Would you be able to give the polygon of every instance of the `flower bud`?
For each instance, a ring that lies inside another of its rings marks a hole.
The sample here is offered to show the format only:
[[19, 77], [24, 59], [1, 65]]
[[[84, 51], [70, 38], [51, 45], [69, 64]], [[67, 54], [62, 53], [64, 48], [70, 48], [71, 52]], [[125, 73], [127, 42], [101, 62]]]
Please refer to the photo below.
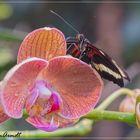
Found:
[[138, 89], [134, 91], [138, 94], [136, 101], [135, 111], [136, 119], [136, 123], [138, 128], [140, 128], [140, 89]]
[[137, 98], [140, 94], [140, 89], [137, 89], [133, 90], [133, 95], [131, 96], [126, 96], [122, 102], [121, 103], [119, 107], [119, 111], [124, 112], [136, 113], [135, 112], [136, 100]]
[[133, 97], [126, 97], [121, 103], [119, 107], [119, 111], [123, 112], [127, 112], [134, 113], [135, 111], [135, 101]]

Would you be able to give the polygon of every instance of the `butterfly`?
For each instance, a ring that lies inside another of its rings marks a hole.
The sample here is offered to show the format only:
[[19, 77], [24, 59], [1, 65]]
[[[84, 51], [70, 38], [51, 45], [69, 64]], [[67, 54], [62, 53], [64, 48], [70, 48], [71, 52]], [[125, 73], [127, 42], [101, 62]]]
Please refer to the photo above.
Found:
[[99, 73], [101, 77], [110, 81], [114, 81], [113, 82], [121, 87], [125, 86], [124, 85], [124, 79], [130, 81], [130, 79], [127, 73], [119, 67], [117, 63], [108, 55], [102, 50], [96, 47], [86, 38], [85, 38], [83, 34], [77, 34], [76, 37], [69, 37], [66, 39], [67, 45], [67, 54], [68, 54], [81, 60], [90, 65]]
[[67, 54], [79, 59], [88, 64], [98, 72], [102, 78], [106, 79], [113, 82], [121, 87], [125, 86], [124, 85], [124, 79], [130, 81], [130, 79], [127, 73], [119, 67], [117, 63], [108, 55], [102, 50], [96, 47], [86, 38], [85, 38], [83, 34], [81, 34], [69, 23], [61, 16], [55, 12], [51, 10], [50, 11], [50, 12], [60, 18], [65, 23], [74, 30], [77, 34], [75, 37], [70, 37], [66, 38], [67, 46]]

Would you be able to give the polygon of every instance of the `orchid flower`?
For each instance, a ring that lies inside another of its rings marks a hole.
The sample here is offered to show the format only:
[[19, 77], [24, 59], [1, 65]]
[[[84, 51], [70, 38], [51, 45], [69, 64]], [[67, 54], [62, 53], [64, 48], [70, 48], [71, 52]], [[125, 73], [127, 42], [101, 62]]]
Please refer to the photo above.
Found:
[[1, 101], [3, 109], [0, 111], [6, 116], [5, 120], [10, 118], [22, 118], [24, 108], [28, 114], [27, 121], [28, 122], [37, 128], [46, 131], [53, 131], [59, 128], [68, 126], [73, 124], [77, 122], [80, 117], [85, 115], [93, 109], [99, 100], [103, 85], [102, 81], [98, 73], [94, 70], [88, 65], [80, 60], [66, 55], [66, 42], [64, 36], [62, 32], [55, 28], [40, 28], [28, 34], [26, 38], [23, 41], [20, 47], [17, 59], [18, 64], [11, 69], [6, 75], [3, 80], [0, 88], [1, 96]]

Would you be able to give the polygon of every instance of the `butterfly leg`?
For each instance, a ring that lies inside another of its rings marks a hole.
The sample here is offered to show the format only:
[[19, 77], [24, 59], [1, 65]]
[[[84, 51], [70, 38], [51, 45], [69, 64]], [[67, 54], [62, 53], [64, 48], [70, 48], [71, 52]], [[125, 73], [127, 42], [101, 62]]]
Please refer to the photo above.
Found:
[[78, 58], [80, 54], [80, 51], [78, 45], [77, 46], [78, 42], [77, 39], [72, 37], [68, 37], [66, 40], [67, 44], [67, 54], [69, 54], [73, 56], [74, 57]]
[[75, 39], [77, 38], [72, 37], [68, 37], [67, 39], [66, 37], [67, 48], [67, 52], [69, 52], [69, 50], [73, 47], [79, 50], [76, 44], [77, 43], [79, 42]]
[[75, 48], [75, 43], [70, 43], [72, 44], [68, 45], [67, 50], [68, 53], [70, 49], [74, 46]]

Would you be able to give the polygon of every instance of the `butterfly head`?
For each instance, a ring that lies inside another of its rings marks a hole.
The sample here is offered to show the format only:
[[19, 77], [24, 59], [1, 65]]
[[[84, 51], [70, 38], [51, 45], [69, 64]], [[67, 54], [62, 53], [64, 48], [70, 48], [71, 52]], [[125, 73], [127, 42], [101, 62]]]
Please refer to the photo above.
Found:
[[83, 34], [77, 34], [76, 37], [77, 40], [79, 40], [79, 42], [84, 41], [85, 38]]
[[77, 41], [78, 40], [80, 51], [83, 52], [86, 50], [86, 46], [87, 46], [86, 40], [87, 40], [83, 34], [77, 34], [76, 37]]

